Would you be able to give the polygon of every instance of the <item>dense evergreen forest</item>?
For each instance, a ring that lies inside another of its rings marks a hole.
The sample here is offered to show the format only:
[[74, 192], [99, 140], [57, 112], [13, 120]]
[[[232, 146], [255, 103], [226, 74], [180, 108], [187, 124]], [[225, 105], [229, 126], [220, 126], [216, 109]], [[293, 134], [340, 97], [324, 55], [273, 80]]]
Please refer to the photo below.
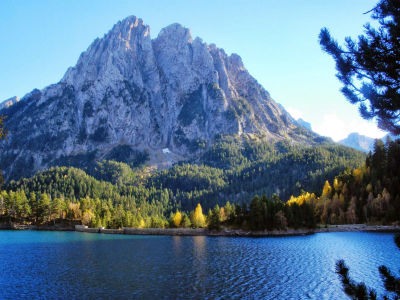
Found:
[[124, 162], [110, 161], [99, 162], [85, 171], [74, 167], [55, 167], [37, 174], [31, 178], [5, 183], [0, 195], [0, 215], [3, 222], [13, 222], [31, 224], [54, 224], [63, 220], [79, 222], [91, 226], [113, 228], [124, 227], [207, 227], [215, 229], [225, 226], [257, 230], [308, 227], [314, 227], [318, 224], [331, 224], [365, 222], [387, 223], [399, 220], [400, 192], [399, 174], [400, 143], [391, 141], [386, 144], [376, 141], [374, 152], [367, 156], [347, 148], [329, 143], [318, 146], [308, 147], [281, 142], [273, 144], [224, 138], [214, 145], [204, 156], [201, 161], [174, 165], [172, 168], [154, 173], [149, 171], [147, 167], [133, 168]]

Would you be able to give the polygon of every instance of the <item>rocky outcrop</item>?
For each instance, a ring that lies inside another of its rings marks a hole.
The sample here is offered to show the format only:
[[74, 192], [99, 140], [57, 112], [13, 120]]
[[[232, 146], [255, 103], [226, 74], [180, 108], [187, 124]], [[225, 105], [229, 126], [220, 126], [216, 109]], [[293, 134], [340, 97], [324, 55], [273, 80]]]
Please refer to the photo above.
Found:
[[13, 97], [12, 97], [0, 103], [0, 110], [6, 108], [7, 108], [17, 103], [20, 99], [16, 96], [15, 96]]
[[[7, 179], [30, 175], [40, 169], [59, 164], [84, 163], [92, 159], [110, 158], [110, 153], [129, 156], [141, 151], [150, 154], [150, 163], [161, 164], [172, 157], [176, 160], [194, 158], [212, 144], [216, 136], [223, 134], [243, 136], [250, 134], [269, 140], [290, 139], [301, 142], [305, 140], [298, 130], [297, 125], [284, 109], [273, 100], [268, 93], [246, 70], [240, 57], [235, 54], [229, 55], [214, 45], [208, 45], [198, 38], [193, 39], [189, 30], [178, 24], [173, 24], [163, 29], [155, 39], [151, 39], [149, 26], [145, 25], [141, 19], [131, 16], [118, 23], [102, 39], [96, 39], [80, 57], [76, 65], [68, 69], [61, 81], [42, 90], [35, 90], [0, 113], [7, 115], [6, 126], [10, 135], [0, 145], [0, 165]], [[168, 149], [170, 155], [164, 155], [161, 149]]]

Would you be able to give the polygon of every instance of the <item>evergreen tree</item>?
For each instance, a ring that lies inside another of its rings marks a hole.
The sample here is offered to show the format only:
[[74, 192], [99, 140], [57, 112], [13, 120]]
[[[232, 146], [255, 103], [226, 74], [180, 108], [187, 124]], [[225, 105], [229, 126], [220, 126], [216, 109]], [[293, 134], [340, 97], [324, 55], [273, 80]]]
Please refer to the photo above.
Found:
[[400, 0], [381, 0], [372, 10], [372, 19], [377, 20], [380, 26], [377, 30], [369, 24], [364, 25], [365, 34], [358, 37], [358, 41], [354, 41], [349, 36], [345, 39], [346, 49], [342, 48], [331, 36], [327, 28], [322, 29], [319, 36], [319, 40], [323, 50], [332, 56], [336, 63], [337, 77], [343, 84], [342, 92], [352, 104], [358, 104], [361, 115], [367, 120], [376, 117], [379, 127], [396, 135], [400, 135], [400, 15]]
[[249, 211], [250, 225], [251, 229], [256, 230], [262, 230], [266, 228], [266, 224], [267, 208], [266, 204], [263, 200], [263, 199], [257, 196], [255, 196], [252, 200], [250, 204], [250, 213]]
[[38, 203], [38, 221], [42, 223], [50, 221], [51, 213], [51, 201], [49, 195], [45, 193], [42, 193], [40, 196]]
[[373, 169], [374, 173], [373, 176], [376, 178], [382, 178], [385, 174], [387, 170], [387, 162], [386, 158], [387, 156], [386, 149], [385, 145], [382, 140], [378, 139], [374, 141], [374, 148], [373, 153], [371, 157], [371, 165]]
[[221, 224], [220, 213], [220, 208], [218, 204], [211, 210], [211, 208], [208, 213], [207, 219], [208, 223], [208, 228], [211, 229], [216, 229], [216, 230], [220, 229]]
[[190, 218], [186, 213], [182, 213], [182, 217], [181, 226], [185, 228], [188, 228], [192, 226], [192, 224]]
[[17, 218], [24, 220], [25, 219], [31, 214], [31, 207], [30, 207], [28, 199], [24, 191], [18, 191], [15, 193], [16, 201], [16, 210]]
[[[368, 288], [364, 283], [357, 283], [352, 280], [349, 276], [349, 269], [343, 260], [339, 260], [336, 264], [336, 272], [339, 276], [342, 282], [345, 293], [353, 299], [362, 300], [373, 300], [377, 299], [376, 293], [372, 288]], [[392, 299], [399, 299], [400, 295], [400, 278], [396, 278], [386, 266], [379, 266], [379, 272], [383, 280], [386, 291], [394, 293], [395, 295]], [[395, 242], [398, 248], [400, 248], [400, 235], [396, 235]], [[389, 295], [385, 295], [383, 299], [390, 299]]]
[[[7, 132], [7, 131], [4, 127], [4, 116], [0, 116], [0, 140], [2, 139], [6, 136]], [[0, 169], [0, 188], [3, 184], [4, 180], [3, 175]]]
[[29, 204], [31, 208], [31, 219], [33, 219], [34, 223], [37, 223], [39, 210], [38, 209], [38, 203], [36, 195], [34, 192], [30, 192], [29, 195]]

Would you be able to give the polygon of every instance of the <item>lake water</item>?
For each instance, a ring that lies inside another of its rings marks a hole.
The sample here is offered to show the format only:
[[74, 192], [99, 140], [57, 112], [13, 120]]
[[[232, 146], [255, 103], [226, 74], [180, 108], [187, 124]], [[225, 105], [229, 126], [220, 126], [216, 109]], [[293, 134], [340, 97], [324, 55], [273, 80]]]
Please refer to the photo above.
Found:
[[343, 257], [349, 266], [352, 277], [365, 282], [376, 289], [379, 295], [384, 291], [377, 268], [384, 263], [397, 274], [400, 266], [400, 253], [393, 241], [393, 234], [375, 233], [324, 233], [306, 236], [270, 238], [191, 237], [145, 236], [113, 235], [69, 232], [5, 231], [0, 231], [0, 299], [140, 299], [342, 299], [346, 298], [335, 270], [335, 261]]

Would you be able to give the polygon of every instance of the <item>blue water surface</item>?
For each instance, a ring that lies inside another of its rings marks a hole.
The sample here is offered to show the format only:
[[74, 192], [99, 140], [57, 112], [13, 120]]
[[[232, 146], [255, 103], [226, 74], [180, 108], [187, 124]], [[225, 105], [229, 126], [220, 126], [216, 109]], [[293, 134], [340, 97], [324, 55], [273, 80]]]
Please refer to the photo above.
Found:
[[397, 275], [400, 265], [400, 253], [393, 241], [394, 234], [382, 233], [324, 233], [305, 236], [270, 238], [189, 237], [111, 235], [69, 232], [8, 231], [0, 231], [0, 299], [244, 299], [347, 299], [335, 270], [335, 262], [342, 257], [350, 267], [351, 277], [374, 287], [379, 295], [385, 292], [377, 270], [380, 265], [385, 264]]

